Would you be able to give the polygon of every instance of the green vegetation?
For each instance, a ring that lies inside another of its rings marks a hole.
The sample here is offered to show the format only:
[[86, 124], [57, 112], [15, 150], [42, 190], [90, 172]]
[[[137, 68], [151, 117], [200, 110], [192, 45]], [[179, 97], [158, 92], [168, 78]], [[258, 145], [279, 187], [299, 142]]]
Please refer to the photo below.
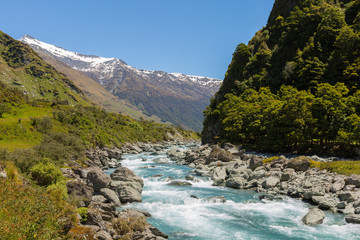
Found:
[[[1, 239], [17, 239], [36, 240], [41, 239], [45, 240], [61, 238], [64, 231], [68, 230], [67, 227], [75, 219], [72, 208], [66, 201], [56, 202], [50, 195], [39, 188], [17, 183], [11, 180], [5, 181], [0, 179], [0, 216], [1, 222], [0, 227]], [[63, 219], [63, 222], [58, 220]]]
[[121, 240], [129, 240], [133, 239], [133, 233], [137, 231], [143, 232], [148, 224], [146, 221], [145, 217], [130, 217], [125, 219], [121, 218], [116, 218], [118, 219], [113, 220], [112, 224], [117, 234], [122, 236]]
[[267, 26], [258, 32], [247, 45], [239, 44], [234, 53], [222, 86], [204, 113], [205, 117], [202, 142], [218, 142], [229, 141], [243, 144], [250, 149], [277, 152], [313, 152], [352, 156], [356, 147], [360, 144], [359, 133], [360, 108], [358, 103], [360, 94], [358, 83], [360, 82], [360, 30], [358, 26], [359, 1], [337, 1], [315, 0], [297, 1], [277, 0]]
[[87, 221], [88, 213], [88, 209], [85, 207], [81, 207], [77, 209], [77, 211], [81, 217], [81, 221], [82, 223]]
[[350, 175], [355, 174], [360, 175], [360, 161], [344, 161], [324, 162], [317, 162], [312, 160], [311, 163], [310, 167], [315, 167], [321, 169], [321, 170], [326, 169], [326, 170], [340, 174], [346, 175]]

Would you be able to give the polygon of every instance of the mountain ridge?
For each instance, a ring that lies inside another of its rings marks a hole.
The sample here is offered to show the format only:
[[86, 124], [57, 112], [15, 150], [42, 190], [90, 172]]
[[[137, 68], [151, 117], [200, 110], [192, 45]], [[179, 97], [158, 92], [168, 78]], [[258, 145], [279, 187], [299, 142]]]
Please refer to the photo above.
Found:
[[201, 130], [203, 118], [202, 113], [210, 99], [217, 90], [222, 82], [221, 80], [207, 77], [188, 75], [180, 73], [168, 73], [160, 71], [137, 69], [127, 64], [122, 60], [115, 58], [107, 58], [90, 55], [79, 54], [41, 41], [25, 34], [20, 40], [30, 45], [35, 51], [50, 55], [74, 69], [82, 72], [96, 81], [107, 90], [120, 99], [127, 101], [149, 116], [154, 115], [159, 116], [163, 122], [169, 122], [199, 131]]

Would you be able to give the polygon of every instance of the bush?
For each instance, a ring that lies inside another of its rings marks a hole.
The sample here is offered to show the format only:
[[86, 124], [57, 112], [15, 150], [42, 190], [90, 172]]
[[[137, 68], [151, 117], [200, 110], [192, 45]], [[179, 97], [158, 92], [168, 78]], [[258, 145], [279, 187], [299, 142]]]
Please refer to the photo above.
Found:
[[6, 159], [6, 160], [14, 162], [15, 165], [19, 168], [22, 173], [29, 173], [31, 168], [37, 164], [41, 161], [41, 157], [37, 155], [37, 153], [31, 149], [18, 149], [13, 152], [7, 154]]
[[77, 209], [78, 212], [81, 217], [81, 223], [83, 223], [87, 221], [88, 213], [88, 209], [84, 207], [81, 207]]
[[35, 118], [30, 118], [30, 122], [32, 126], [36, 128], [36, 130], [42, 133], [46, 133], [50, 132], [53, 126], [53, 124], [50, 118], [48, 117], [41, 118], [33, 117]]
[[0, 183], [0, 229], [1, 239], [16, 239], [39, 240], [57, 239], [60, 238], [64, 229], [60, 219], [67, 219], [66, 213], [62, 209], [57, 207], [42, 189], [32, 188], [31, 186], [18, 184], [11, 181], [2, 181]]
[[55, 184], [64, 178], [60, 169], [55, 166], [54, 164], [50, 163], [40, 163], [31, 168], [30, 173], [31, 173], [31, 177], [38, 185], [43, 186], [48, 186], [52, 184]]
[[121, 239], [125, 240], [129, 239], [133, 239], [132, 237], [134, 232], [138, 231], [142, 232], [146, 229], [147, 223], [145, 217], [131, 217], [127, 218], [120, 218], [114, 219], [112, 223], [113, 227], [117, 234], [122, 235]]

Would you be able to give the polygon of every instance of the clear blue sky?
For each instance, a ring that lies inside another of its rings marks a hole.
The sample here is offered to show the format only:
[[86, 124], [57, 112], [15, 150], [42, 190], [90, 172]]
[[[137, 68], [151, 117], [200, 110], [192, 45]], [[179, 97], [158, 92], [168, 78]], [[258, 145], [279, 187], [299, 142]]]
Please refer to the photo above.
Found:
[[0, 30], [17, 39], [26, 33], [40, 40], [74, 51], [86, 54], [120, 58], [130, 65], [141, 69], [158, 70], [213, 77], [223, 79], [225, 73], [236, 45], [242, 42], [247, 43], [257, 30], [265, 26], [273, 4], [275, 0], [104, 0], [100, 1], [86, 0], [20, 0], [12, 1], [2, 1], [0, 19]]

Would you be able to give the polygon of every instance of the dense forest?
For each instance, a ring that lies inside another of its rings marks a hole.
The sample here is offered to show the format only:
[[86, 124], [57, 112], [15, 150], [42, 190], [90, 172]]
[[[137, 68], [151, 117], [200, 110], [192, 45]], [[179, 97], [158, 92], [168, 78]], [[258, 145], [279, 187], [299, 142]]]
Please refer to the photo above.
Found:
[[303, 152], [334, 153], [344, 155], [352, 155], [360, 142], [360, 93], [359, 89], [360, 75], [360, 1], [306, 0], [293, 1], [285, 0], [276, 0], [266, 27], [257, 32], [247, 45], [242, 43], [237, 46], [221, 87], [204, 113], [205, 117], [202, 142], [220, 142], [229, 141], [243, 144], [251, 149], [276, 152]]

